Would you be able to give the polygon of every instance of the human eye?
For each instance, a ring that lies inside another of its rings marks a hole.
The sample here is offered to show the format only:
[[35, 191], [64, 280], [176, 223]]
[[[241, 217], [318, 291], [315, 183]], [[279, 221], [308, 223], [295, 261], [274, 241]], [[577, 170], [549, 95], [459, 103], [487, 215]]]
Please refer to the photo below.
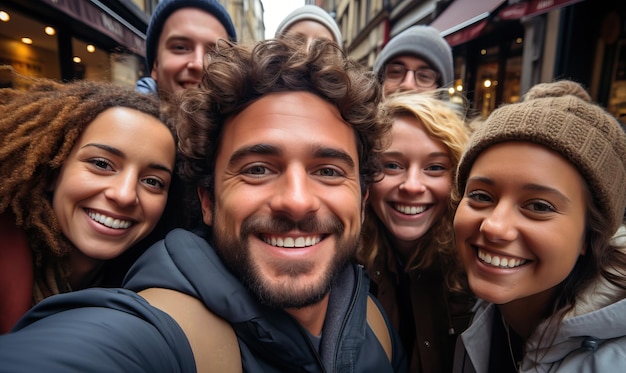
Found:
[[146, 177], [141, 180], [142, 182], [143, 183], [147, 185], [151, 188], [157, 189], [161, 190], [166, 189], [166, 185], [164, 181], [163, 182], [160, 178], [152, 177]]
[[488, 203], [493, 201], [493, 200], [489, 194], [484, 191], [480, 190], [473, 190], [475, 191], [470, 191], [466, 193], [466, 198], [467, 198], [471, 201], [477, 203]]
[[87, 160], [87, 164], [88, 163], [93, 166], [98, 170], [107, 171], [112, 171], [113, 169], [111, 162], [106, 159], [102, 158], [92, 158]]
[[173, 52], [179, 54], [184, 53], [190, 50], [186, 43], [180, 42], [175, 42], [170, 44], [168, 49]]
[[439, 174], [448, 171], [448, 166], [443, 164], [431, 164], [426, 167], [426, 171], [428, 171]]
[[420, 69], [415, 72], [417, 80], [424, 84], [434, 84], [434, 81], [435, 83], [437, 77], [437, 73], [433, 70], [429, 69]]
[[544, 200], [533, 200], [524, 205], [524, 208], [534, 213], [541, 214], [543, 214], [557, 212], [557, 209], [550, 203]]
[[406, 72], [406, 68], [402, 65], [396, 64], [391, 64], [386, 66], [385, 73], [386, 77], [390, 79], [396, 79], [403, 78]]
[[247, 167], [246, 167], [242, 170], [242, 174], [253, 177], [262, 177], [270, 174], [270, 172], [269, 168], [263, 165], [259, 164], [254, 164]]
[[396, 162], [388, 161], [390, 162], [383, 162], [383, 167], [385, 170], [385, 171], [389, 170], [390, 171], [398, 171], [402, 169], [402, 166]]
[[332, 167], [323, 167], [319, 169], [314, 173], [316, 174], [323, 177], [340, 177], [344, 175], [344, 173]]

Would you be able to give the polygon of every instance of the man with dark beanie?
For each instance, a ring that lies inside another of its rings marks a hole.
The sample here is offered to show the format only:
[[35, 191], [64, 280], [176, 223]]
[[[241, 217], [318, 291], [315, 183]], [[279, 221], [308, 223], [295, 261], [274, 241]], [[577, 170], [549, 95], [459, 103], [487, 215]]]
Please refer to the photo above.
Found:
[[196, 86], [199, 82], [202, 75], [203, 58], [209, 47], [215, 45], [218, 39], [237, 41], [236, 31], [230, 16], [221, 4], [216, 0], [162, 0], [154, 11], [147, 29], [146, 42], [146, 59], [147, 65], [151, 70], [151, 76], [142, 78], [137, 82], [136, 90], [143, 93], [156, 93], [167, 96], [180, 91], [190, 86]]

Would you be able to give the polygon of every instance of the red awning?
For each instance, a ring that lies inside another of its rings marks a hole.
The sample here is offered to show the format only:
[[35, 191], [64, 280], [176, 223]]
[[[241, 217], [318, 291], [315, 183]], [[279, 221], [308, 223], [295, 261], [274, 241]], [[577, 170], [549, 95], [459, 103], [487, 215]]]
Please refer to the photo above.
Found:
[[503, 20], [510, 20], [539, 15], [553, 10], [582, 1], [583, 0], [530, 0], [528, 1], [522, 2], [508, 6], [501, 10], [498, 15]]
[[484, 20], [466, 27], [445, 37], [446, 40], [450, 46], [454, 46], [459, 45], [475, 38], [476, 38], [487, 24], [488, 21], [485, 18]]
[[453, 46], [466, 42], [478, 36], [480, 32], [486, 26], [487, 18], [495, 10], [507, 0], [483, 0], [479, 1], [471, 0], [456, 0], [446, 8], [430, 25], [441, 31], [441, 35], [445, 37], [449, 44]]

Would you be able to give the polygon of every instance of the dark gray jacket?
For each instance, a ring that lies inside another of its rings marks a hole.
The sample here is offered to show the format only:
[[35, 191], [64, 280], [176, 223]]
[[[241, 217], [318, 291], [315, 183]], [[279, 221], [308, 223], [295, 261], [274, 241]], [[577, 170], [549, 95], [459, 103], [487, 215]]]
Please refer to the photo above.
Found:
[[[178, 290], [200, 299], [208, 308], [231, 324], [238, 337], [244, 372], [406, 372], [406, 359], [396, 335], [392, 331], [393, 357], [391, 364], [366, 320], [366, 309], [369, 281], [361, 266], [351, 265], [341, 274], [332, 290], [318, 354], [305, 330], [286, 312], [262, 306], [224, 266], [214, 251], [203, 238], [185, 230], [175, 230], [145, 253], [131, 269], [126, 278], [124, 287], [136, 291], [156, 287]], [[13, 333], [0, 337], [0, 371], [22, 372], [39, 371], [59, 371], [194, 372], [195, 368], [192, 351], [184, 334], [173, 319], [128, 290], [89, 289], [48, 298], [34, 308], [18, 325]]]

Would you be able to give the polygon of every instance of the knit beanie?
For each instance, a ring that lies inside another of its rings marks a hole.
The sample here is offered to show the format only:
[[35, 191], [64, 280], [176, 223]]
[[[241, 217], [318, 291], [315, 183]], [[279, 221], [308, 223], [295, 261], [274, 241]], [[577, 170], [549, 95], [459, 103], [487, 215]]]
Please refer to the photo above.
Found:
[[303, 20], [311, 20], [319, 23], [326, 27], [333, 35], [336, 43], [342, 48], [342, 36], [336, 21], [321, 7], [314, 5], [309, 5], [307, 4], [293, 11], [283, 19], [277, 28], [275, 35], [276, 39], [284, 33], [294, 24]]
[[404, 30], [390, 40], [383, 48], [379, 54], [374, 64], [374, 71], [378, 77], [382, 77], [382, 71], [384, 67], [389, 61], [398, 56], [409, 55], [422, 59], [441, 75], [440, 87], [448, 88], [452, 86], [454, 78], [452, 49], [445, 39], [441, 36], [439, 31], [433, 27], [425, 25], [416, 25]]
[[146, 33], [146, 58], [148, 69], [152, 69], [157, 49], [158, 41], [162, 31], [164, 24], [171, 14], [176, 11], [183, 8], [197, 8], [203, 10], [217, 18], [224, 27], [229, 37], [233, 41], [237, 40], [236, 31], [230, 16], [223, 6], [216, 0], [161, 0], [152, 14]]
[[580, 85], [571, 81], [564, 80], [555, 82], [539, 84], [531, 88], [520, 103], [508, 104], [496, 109], [474, 133], [458, 166], [457, 187], [461, 195], [464, 191], [472, 165], [481, 152], [495, 144], [508, 141], [526, 141], [542, 145], [559, 153], [576, 167], [586, 181], [595, 202], [608, 219], [613, 233], [617, 230], [623, 219], [626, 202], [626, 134], [620, 126], [616, 118], [599, 106], [592, 103], [589, 95]]

